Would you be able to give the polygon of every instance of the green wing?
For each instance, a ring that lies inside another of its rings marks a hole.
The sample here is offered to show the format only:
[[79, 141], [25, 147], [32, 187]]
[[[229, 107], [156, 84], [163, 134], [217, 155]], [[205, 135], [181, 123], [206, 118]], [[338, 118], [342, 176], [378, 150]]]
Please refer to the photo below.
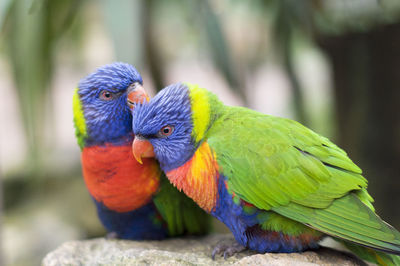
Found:
[[347, 248], [352, 252], [362, 259], [379, 265], [391, 266], [392, 265], [400, 265], [400, 257], [395, 255], [390, 254], [374, 250], [369, 248], [354, 244], [350, 242], [342, 241], [338, 241], [341, 242]]
[[284, 216], [307, 225], [327, 234], [358, 243], [373, 248], [400, 254], [400, 234], [394, 229], [381, 220], [373, 211], [372, 199], [366, 191], [367, 181], [361, 174], [361, 170], [349, 159], [346, 153], [330, 141], [298, 123], [291, 120], [264, 115], [244, 108], [226, 107], [221, 115], [214, 123], [207, 133], [207, 143], [216, 151], [217, 159], [223, 175], [227, 177], [229, 189], [242, 199], [261, 209], [273, 211]]
[[341, 198], [334, 200], [328, 208], [320, 209], [311, 208], [294, 203], [272, 209], [280, 214], [303, 223], [323, 232], [337, 237], [346, 240], [379, 250], [396, 254], [400, 254], [400, 233], [395, 229], [381, 220], [373, 211], [365, 206], [358, 198], [353, 192]]
[[192, 200], [186, 196], [183, 192], [179, 192], [167, 179], [163, 173], [160, 181], [161, 183], [160, 190], [155, 197], [153, 201], [161, 215], [167, 223], [168, 227], [169, 236], [176, 236], [185, 234], [194, 235], [199, 235], [208, 233], [210, 231], [211, 217], [205, 212]]

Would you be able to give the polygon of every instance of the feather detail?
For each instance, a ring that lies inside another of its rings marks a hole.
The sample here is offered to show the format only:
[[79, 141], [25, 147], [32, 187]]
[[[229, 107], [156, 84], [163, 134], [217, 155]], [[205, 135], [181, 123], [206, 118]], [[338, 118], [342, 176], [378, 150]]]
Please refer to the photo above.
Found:
[[74, 92], [73, 97], [73, 119], [76, 131], [75, 133], [78, 141], [78, 144], [82, 150], [84, 144], [84, 140], [87, 136], [87, 132], [85, 118], [83, 112], [82, 104], [80, 98], [78, 91], [78, 87]]
[[255, 225], [247, 228], [245, 232], [246, 235], [249, 239], [249, 241], [257, 241], [261, 238], [264, 243], [281, 243], [283, 249], [284, 251], [285, 247], [294, 246], [294, 248], [298, 248], [300, 250], [304, 249], [302, 247], [312, 246], [316, 247], [318, 242], [324, 237], [323, 234], [321, 234], [310, 232], [303, 233], [295, 236], [276, 231], [265, 230], [259, 225]]
[[185, 84], [190, 88], [191, 108], [192, 112], [193, 128], [192, 136], [195, 138], [196, 144], [202, 140], [210, 122], [210, 106], [208, 98], [209, 98], [209, 92], [201, 88], [197, 85], [189, 84]]
[[179, 190], [183, 190], [185, 194], [191, 198], [203, 209], [208, 212], [215, 210], [217, 198], [217, 185], [219, 174], [219, 168], [216, 159], [216, 155], [210, 148], [208, 144], [205, 141], [197, 150], [190, 160], [180, 167], [177, 168], [166, 173], [167, 176], [171, 183], [175, 185]]
[[121, 212], [126, 212], [134, 210], [147, 204], [159, 187], [160, 170], [155, 160], [151, 159], [143, 159], [143, 166], [137, 162], [133, 157], [130, 145], [118, 146], [108, 145], [102, 146], [85, 147], [82, 152], [82, 167], [84, 179], [90, 193], [97, 201], [102, 202], [105, 206], [114, 211]]

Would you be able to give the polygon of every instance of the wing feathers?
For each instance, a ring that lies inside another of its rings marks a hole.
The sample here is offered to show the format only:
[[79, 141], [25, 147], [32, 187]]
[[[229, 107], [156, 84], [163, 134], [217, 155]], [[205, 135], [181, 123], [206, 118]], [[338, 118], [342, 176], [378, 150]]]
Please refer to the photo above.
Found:
[[322, 209], [314, 209], [296, 204], [292, 204], [272, 209], [280, 214], [308, 225], [329, 235], [361, 244], [365, 246], [400, 255], [400, 233], [383, 221], [370, 209], [362, 203], [354, 193], [350, 193], [342, 198], [335, 200], [328, 208]]
[[345, 152], [327, 139], [294, 121], [265, 115], [241, 108], [225, 107], [224, 112], [208, 131], [206, 138], [209, 145], [215, 152], [221, 172], [227, 179], [229, 190], [237, 195], [241, 199], [252, 204], [259, 209], [267, 211], [271, 210], [290, 219], [302, 223], [327, 234], [376, 249], [400, 255], [400, 233], [384, 222], [373, 212], [372, 199], [366, 191], [367, 181], [361, 174], [361, 169], [350, 160]]

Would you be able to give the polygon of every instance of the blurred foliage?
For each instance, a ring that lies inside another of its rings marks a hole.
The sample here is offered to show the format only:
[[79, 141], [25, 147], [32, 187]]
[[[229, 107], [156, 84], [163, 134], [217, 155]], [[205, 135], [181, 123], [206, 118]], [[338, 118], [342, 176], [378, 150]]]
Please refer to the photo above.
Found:
[[13, 71], [22, 118], [28, 145], [28, 157], [29, 168], [35, 171], [39, 171], [41, 167], [40, 160], [42, 155], [41, 151], [44, 144], [42, 141], [44, 136], [52, 136], [44, 133], [44, 118], [47, 114], [51, 114], [49, 102], [50, 84], [52, 78], [54, 66], [54, 60], [56, 53], [54, 47], [56, 43], [65, 33], [71, 24], [73, 20], [79, 13], [82, 1], [78, 0], [71, 1], [67, 0], [52, 1], [50, 0], [15, 0], [9, 3], [7, 14], [4, 21], [3, 30], [2, 34], [6, 44], [6, 49]]
[[232, 52], [230, 47], [228, 44], [219, 19], [208, 0], [202, 1], [194, 1], [197, 3], [192, 5], [193, 16], [198, 15], [199, 27], [204, 29], [207, 41], [209, 45], [211, 58], [215, 66], [226, 79], [231, 89], [240, 95], [245, 104], [247, 103], [247, 97], [245, 83], [243, 80], [243, 74], [237, 71], [234, 61], [232, 57]]
[[165, 58], [163, 57], [158, 45], [156, 35], [155, 28], [157, 16], [156, 12], [157, 4], [157, 0], [149, 0], [147, 1], [143, 1], [142, 11], [143, 31], [142, 36], [144, 45], [146, 48], [144, 52], [145, 56], [145, 61], [148, 68], [154, 84], [157, 90], [159, 90], [166, 86], [166, 75], [164, 71], [165, 67]]
[[302, 25], [303, 28], [307, 29], [312, 27], [312, 16], [313, 8], [311, 0], [303, 2], [292, 0], [284, 0], [279, 2], [277, 9], [274, 25], [274, 38], [276, 43], [277, 49], [282, 56], [283, 66], [287, 74], [289, 80], [291, 84], [292, 94], [295, 112], [297, 116], [297, 120], [302, 123], [309, 126], [309, 120], [306, 115], [302, 90], [301, 85], [294, 68], [294, 33], [297, 29], [297, 25]]
[[[73, 21], [82, 15], [82, 6], [85, 1], [73, 0], [52, 1], [48, 0], [16, 0], [2, 2], [3, 7], [0, 18], [6, 50], [9, 56], [16, 84], [21, 112], [29, 147], [28, 157], [33, 166], [39, 163], [43, 136], [47, 136], [43, 130], [43, 119], [48, 112], [49, 86], [53, 75], [54, 61], [58, 50], [54, 48], [59, 39], [65, 36]], [[101, 1], [106, 21], [117, 52], [117, 59], [135, 63], [139, 65], [144, 61], [144, 67], [148, 67], [157, 88], [165, 87], [165, 63], [166, 57], [156, 35], [160, 22], [159, 18], [160, 10], [177, 9], [182, 23], [188, 16], [192, 21], [191, 30], [197, 31], [208, 45], [209, 55], [216, 68], [226, 80], [232, 90], [240, 95], [246, 104], [248, 96], [246, 92], [246, 69], [250, 69], [254, 72], [255, 68], [236, 66], [242, 64], [250, 64], [250, 60], [243, 62], [237, 59], [226, 37], [225, 28], [216, 10], [221, 3], [214, 1], [168, 1], [152, 0], [146, 1], [139, 0], [135, 1], [122, 1], [117, 5], [110, 1]], [[295, 109], [299, 120], [307, 124], [302, 88], [293, 65], [294, 50], [299, 38], [318, 39], [321, 35], [328, 34], [340, 35], [350, 31], [365, 31], [378, 25], [393, 23], [398, 20], [400, 12], [400, 3], [394, 0], [375, 1], [371, 0], [333, 1], [311, 0], [307, 1], [285, 0], [258, 0], [251, 4], [247, 3], [251, 11], [264, 17], [266, 22], [273, 20], [272, 40], [275, 44], [275, 49], [282, 59], [282, 63], [291, 84]], [[225, 6], [245, 5], [239, 1], [224, 1]], [[259, 29], [259, 35], [267, 34], [266, 26]], [[260, 57], [266, 59], [265, 55], [256, 50]], [[253, 55], [250, 52], [248, 57], [258, 57]], [[247, 41], [244, 33], [243, 42]]]

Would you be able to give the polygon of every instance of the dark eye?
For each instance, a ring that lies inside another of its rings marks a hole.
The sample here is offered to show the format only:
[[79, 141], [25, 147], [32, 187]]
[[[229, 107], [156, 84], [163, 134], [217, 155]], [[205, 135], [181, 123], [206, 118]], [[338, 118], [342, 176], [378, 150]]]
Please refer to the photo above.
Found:
[[112, 100], [113, 98], [113, 93], [109, 91], [105, 90], [103, 90], [100, 94], [100, 99], [105, 100], [105, 101]]
[[162, 127], [159, 131], [159, 135], [162, 137], [166, 137], [170, 136], [173, 132], [174, 131], [174, 127], [169, 125]]

